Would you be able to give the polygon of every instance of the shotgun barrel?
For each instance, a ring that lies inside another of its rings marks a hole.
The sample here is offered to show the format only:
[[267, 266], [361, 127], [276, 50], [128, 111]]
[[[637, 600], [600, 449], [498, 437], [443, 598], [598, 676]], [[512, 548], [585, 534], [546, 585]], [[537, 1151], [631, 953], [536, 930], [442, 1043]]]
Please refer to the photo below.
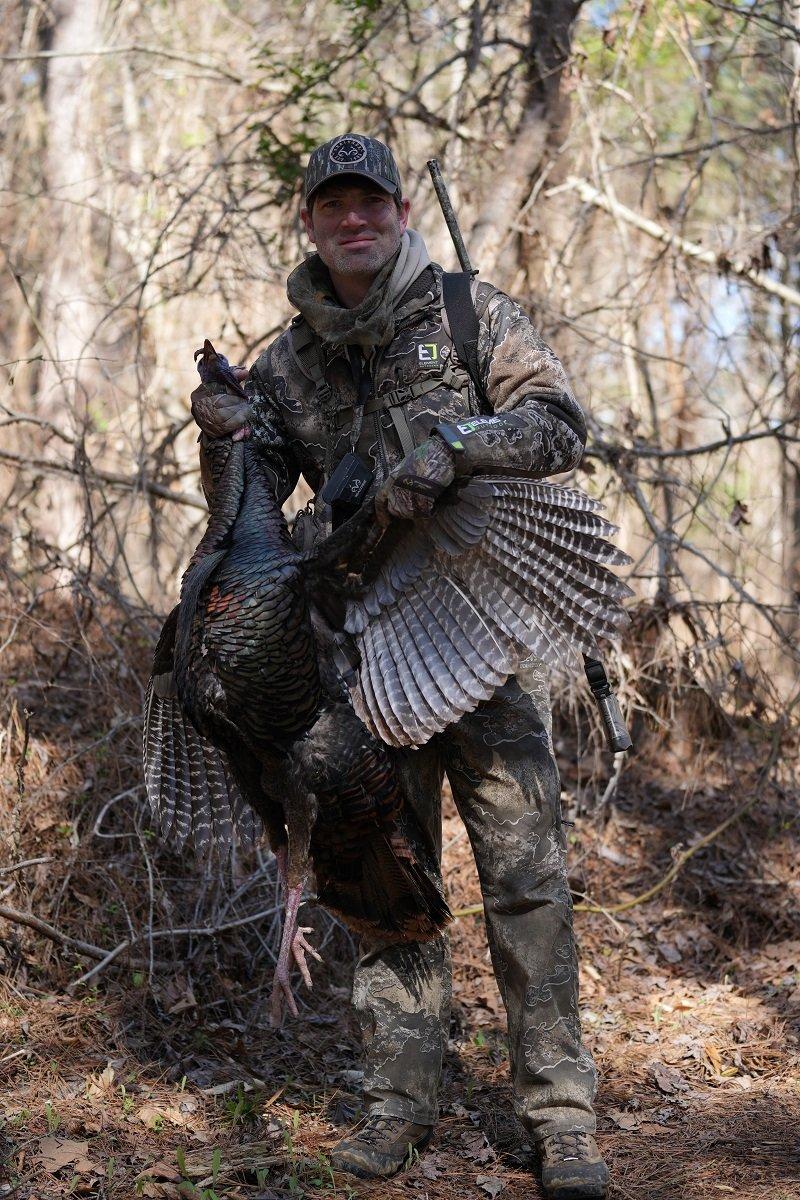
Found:
[[478, 275], [478, 269], [473, 267], [460, 230], [458, 223], [437, 158], [426, 161], [440, 206], [455, 247], [461, 269], [472, 276]]

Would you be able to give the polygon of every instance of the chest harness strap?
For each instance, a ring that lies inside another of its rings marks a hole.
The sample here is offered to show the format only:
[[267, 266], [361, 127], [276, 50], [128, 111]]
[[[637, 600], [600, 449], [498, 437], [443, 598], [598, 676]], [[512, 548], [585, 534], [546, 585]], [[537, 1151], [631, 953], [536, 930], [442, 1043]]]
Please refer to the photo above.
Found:
[[[446, 387], [462, 393], [469, 412], [469, 395], [471, 375], [466, 369], [457, 370], [448, 362], [429, 377], [377, 395], [360, 396], [352, 423], [358, 427], [357, 442], [364, 416], [385, 410], [390, 417], [404, 457], [413, 452], [416, 446], [407, 408], [409, 401], [416, 400], [441, 387]], [[320, 409], [328, 418], [334, 438], [339, 436], [337, 420], [338, 409], [331, 389], [325, 380], [321, 346], [305, 319], [296, 319], [291, 324], [291, 347], [294, 358], [303, 375], [313, 382]], [[358, 389], [359, 375], [351, 360], [351, 370]], [[326, 461], [325, 475], [329, 477], [331, 463]], [[455, 346], [460, 362], [464, 362], [461, 350]], [[327, 449], [332, 452], [331, 444]]]

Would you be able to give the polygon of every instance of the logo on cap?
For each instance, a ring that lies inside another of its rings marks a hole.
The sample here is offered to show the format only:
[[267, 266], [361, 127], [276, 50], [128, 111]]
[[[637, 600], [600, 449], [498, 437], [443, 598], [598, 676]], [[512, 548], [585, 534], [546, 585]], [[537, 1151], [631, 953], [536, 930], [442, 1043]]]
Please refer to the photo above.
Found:
[[366, 159], [366, 148], [360, 141], [351, 136], [344, 136], [335, 142], [330, 151], [330, 160], [338, 165], [348, 166]]

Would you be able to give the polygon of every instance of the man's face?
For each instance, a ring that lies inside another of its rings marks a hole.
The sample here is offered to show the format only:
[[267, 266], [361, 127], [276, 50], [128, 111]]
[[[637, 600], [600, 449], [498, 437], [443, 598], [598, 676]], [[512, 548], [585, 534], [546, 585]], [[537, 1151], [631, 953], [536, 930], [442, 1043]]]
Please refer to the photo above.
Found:
[[404, 199], [399, 210], [392, 196], [367, 180], [351, 179], [322, 185], [314, 199], [311, 213], [304, 208], [301, 215], [309, 239], [316, 247], [321, 259], [333, 274], [345, 276], [375, 275], [395, 253], [408, 223], [409, 201]]

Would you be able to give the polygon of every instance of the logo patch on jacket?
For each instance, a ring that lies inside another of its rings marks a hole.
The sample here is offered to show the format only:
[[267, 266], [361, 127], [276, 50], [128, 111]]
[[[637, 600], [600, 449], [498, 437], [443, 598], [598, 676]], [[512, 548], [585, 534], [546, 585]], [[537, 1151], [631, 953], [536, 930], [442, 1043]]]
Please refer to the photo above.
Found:
[[438, 361], [439, 353], [439, 348], [437, 343], [424, 343], [418, 345], [418, 361], [421, 363], [429, 363]]

